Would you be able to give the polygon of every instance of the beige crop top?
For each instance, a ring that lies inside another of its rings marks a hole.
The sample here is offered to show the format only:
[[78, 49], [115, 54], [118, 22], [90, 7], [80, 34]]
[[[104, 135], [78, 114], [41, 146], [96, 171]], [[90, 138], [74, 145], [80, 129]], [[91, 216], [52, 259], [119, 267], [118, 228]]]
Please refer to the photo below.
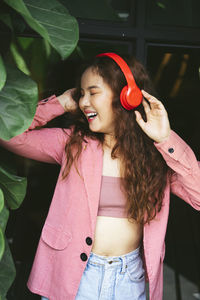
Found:
[[97, 215], [100, 216], [121, 217], [127, 218], [127, 214], [125, 210], [125, 206], [126, 200], [124, 195], [120, 188], [120, 177], [102, 176], [101, 189], [100, 195], [99, 206]]

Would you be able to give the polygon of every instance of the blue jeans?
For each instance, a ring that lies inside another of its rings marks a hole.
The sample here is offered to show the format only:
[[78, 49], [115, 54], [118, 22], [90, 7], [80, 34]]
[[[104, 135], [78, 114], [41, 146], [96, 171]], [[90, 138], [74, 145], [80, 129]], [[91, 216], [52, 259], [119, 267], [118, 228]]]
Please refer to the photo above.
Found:
[[[92, 252], [91, 252], [80, 282], [79, 288], [76, 295], [75, 300], [146, 300], [145, 289], [145, 277], [142, 260], [140, 256], [140, 250], [138, 247], [136, 250], [120, 256], [110, 256], [110, 257], [98, 255]], [[46, 298], [42, 297], [42, 300], [49, 300]]]

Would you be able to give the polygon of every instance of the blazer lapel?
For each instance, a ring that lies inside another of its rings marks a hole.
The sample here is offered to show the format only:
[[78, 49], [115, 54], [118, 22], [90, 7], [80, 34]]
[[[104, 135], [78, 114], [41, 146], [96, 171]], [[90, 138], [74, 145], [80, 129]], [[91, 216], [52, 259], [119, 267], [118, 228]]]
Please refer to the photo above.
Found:
[[91, 223], [92, 227], [92, 231], [93, 233], [95, 228], [96, 222], [96, 218], [98, 210], [99, 201], [101, 184], [102, 173], [103, 161], [103, 151], [101, 146], [99, 145], [98, 147], [98, 141], [89, 140], [89, 142], [85, 144], [83, 148], [83, 152], [81, 164], [82, 171], [87, 197], [90, 214]]

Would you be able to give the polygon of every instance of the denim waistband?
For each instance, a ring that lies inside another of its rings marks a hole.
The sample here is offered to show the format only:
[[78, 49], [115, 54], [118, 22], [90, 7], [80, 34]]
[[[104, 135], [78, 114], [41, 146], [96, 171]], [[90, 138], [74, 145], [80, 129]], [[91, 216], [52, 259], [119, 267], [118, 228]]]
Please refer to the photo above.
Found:
[[126, 267], [127, 269], [127, 264], [129, 264], [131, 262], [136, 261], [139, 257], [140, 259], [140, 247], [138, 247], [138, 248], [128, 253], [118, 256], [106, 256], [98, 255], [92, 252], [90, 254], [88, 261], [89, 264], [103, 265], [107, 268], [114, 268], [112, 267], [122, 266], [123, 271], [125, 272]]

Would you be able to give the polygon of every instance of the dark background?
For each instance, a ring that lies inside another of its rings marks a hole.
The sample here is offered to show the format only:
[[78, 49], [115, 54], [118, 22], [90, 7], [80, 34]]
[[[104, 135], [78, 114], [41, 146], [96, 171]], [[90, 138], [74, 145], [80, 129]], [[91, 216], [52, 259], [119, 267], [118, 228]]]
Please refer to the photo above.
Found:
[[[79, 52], [84, 59], [102, 52], [116, 52], [122, 55], [135, 55], [140, 61], [144, 63], [154, 83], [159, 95], [168, 112], [171, 126], [193, 149], [198, 159], [200, 159], [199, 135], [200, 123], [200, 79], [199, 75], [200, 59], [200, 0], [165, 0], [161, 1], [127, 0], [98, 1], [98, 10], [94, 1], [63, 0], [61, 1], [79, 21], [80, 37], [78, 46]], [[12, 155], [18, 164], [19, 174], [28, 177], [28, 186], [26, 198], [19, 209], [11, 213], [6, 232], [17, 270], [17, 276], [8, 294], [8, 300], [40, 299], [40, 297], [29, 292], [26, 285], [42, 227], [46, 217], [59, 170], [57, 166], [51, 165], [17, 157]], [[174, 295], [176, 300], [195, 299], [191, 294], [191, 298], [185, 298], [185, 287], [181, 285], [180, 276], [184, 276], [189, 281], [195, 284], [197, 293], [200, 289], [200, 214], [183, 201], [172, 195], [170, 213], [166, 238], [166, 250], [165, 265], [172, 269], [175, 284]], [[47, 74], [45, 87], [41, 94], [46, 97], [54, 93], [58, 95], [67, 89], [74, 87], [76, 70], [83, 59], [75, 51], [66, 61], [54, 64]], [[36, 34], [27, 29], [23, 36], [38, 38]], [[52, 122], [51, 126], [63, 123], [61, 118]], [[105, 8], [105, 3], [109, 4], [110, 10]]]

